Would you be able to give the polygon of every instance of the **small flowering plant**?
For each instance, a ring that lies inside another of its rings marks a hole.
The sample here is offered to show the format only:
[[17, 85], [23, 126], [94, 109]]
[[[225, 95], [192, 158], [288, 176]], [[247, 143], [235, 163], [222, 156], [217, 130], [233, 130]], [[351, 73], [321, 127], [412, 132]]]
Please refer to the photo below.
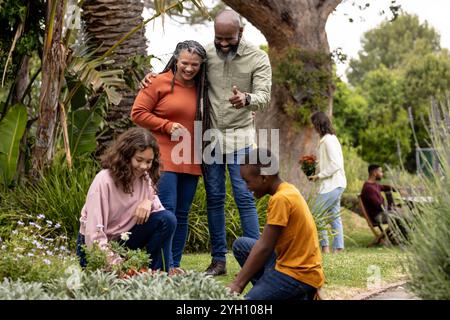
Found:
[[304, 155], [299, 158], [299, 163], [304, 174], [309, 177], [310, 176], [314, 175], [316, 170], [317, 164], [317, 160], [315, 156], [313, 155]]
[[[97, 270], [108, 271], [113, 271], [121, 278], [128, 278], [143, 272], [148, 272], [149, 256], [145, 250], [138, 249], [134, 250], [127, 248], [121, 243], [117, 241], [109, 241], [106, 248], [101, 248], [96, 242], [91, 248], [83, 247], [86, 253], [87, 263], [86, 269], [93, 271]], [[125, 241], [129, 240], [130, 232], [125, 232], [120, 235], [120, 241]]]
[[60, 235], [61, 224], [46, 219], [44, 215], [33, 216], [24, 213], [17, 216], [13, 215], [8, 218], [16, 222], [11, 224], [12, 230], [0, 240], [0, 279], [6, 277], [12, 279], [16, 279], [20, 278], [25, 281], [46, 281], [62, 275], [64, 269], [70, 265], [77, 263], [77, 259], [72, 255], [68, 249], [68, 238], [64, 235]]

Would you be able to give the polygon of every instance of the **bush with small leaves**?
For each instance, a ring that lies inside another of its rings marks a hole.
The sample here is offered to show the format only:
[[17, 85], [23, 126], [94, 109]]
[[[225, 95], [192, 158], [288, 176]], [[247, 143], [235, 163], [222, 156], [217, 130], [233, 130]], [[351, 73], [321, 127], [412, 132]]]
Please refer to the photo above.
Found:
[[70, 255], [70, 251], [67, 248], [67, 238], [63, 236], [53, 237], [49, 234], [55, 234], [54, 230], [59, 228], [59, 224], [54, 223], [41, 214], [36, 217], [25, 213], [16, 223], [15, 227], [7, 238], [2, 240], [0, 244], [0, 278], [21, 279], [27, 282], [37, 281], [44, 282], [61, 276], [63, 271], [71, 264], [76, 263], [76, 256]]
[[46, 283], [25, 283], [20, 280], [16, 281], [5, 280], [0, 288], [0, 299], [18, 299], [87, 300], [229, 300], [242, 299], [241, 297], [231, 294], [227, 288], [213, 278], [202, 273], [188, 271], [185, 275], [171, 276], [164, 272], [154, 273], [142, 273], [128, 279], [119, 279], [115, 273], [108, 273], [98, 270], [93, 272], [89, 271], [83, 271], [77, 267], [67, 269], [64, 276]]

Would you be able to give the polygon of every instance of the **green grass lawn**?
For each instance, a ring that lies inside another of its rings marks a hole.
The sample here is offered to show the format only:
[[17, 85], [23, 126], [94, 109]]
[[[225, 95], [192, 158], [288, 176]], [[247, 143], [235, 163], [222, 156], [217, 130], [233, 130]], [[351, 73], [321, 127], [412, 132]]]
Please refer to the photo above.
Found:
[[[380, 282], [381, 286], [397, 281], [401, 280], [405, 278], [400, 262], [404, 254], [399, 248], [376, 247], [366, 248], [373, 238], [371, 231], [367, 225], [365, 220], [354, 213], [344, 209], [342, 214], [344, 229], [346, 250], [339, 254], [328, 254], [324, 255], [324, 266], [326, 281], [324, 288], [325, 297], [328, 299], [348, 299], [358, 294], [368, 291], [368, 284], [378, 283], [373, 281], [375, 275], [380, 274]], [[209, 264], [211, 258], [209, 253], [201, 253], [197, 254], [185, 254], [182, 259], [181, 266], [186, 269], [190, 269], [203, 272]], [[239, 265], [231, 254], [227, 254], [227, 275], [217, 277], [217, 280], [221, 282], [225, 285], [232, 281], [234, 277], [239, 271]], [[251, 287], [250, 283], [244, 292], [247, 292]]]

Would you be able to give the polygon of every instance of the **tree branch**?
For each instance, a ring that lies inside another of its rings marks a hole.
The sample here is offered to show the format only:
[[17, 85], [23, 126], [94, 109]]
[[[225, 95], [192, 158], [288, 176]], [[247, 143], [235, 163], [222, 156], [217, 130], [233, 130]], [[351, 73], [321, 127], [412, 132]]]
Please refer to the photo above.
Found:
[[321, 11], [320, 12], [321, 17], [327, 19], [328, 17], [336, 8], [342, 1], [343, 0], [316, 0], [317, 3], [316, 8]]

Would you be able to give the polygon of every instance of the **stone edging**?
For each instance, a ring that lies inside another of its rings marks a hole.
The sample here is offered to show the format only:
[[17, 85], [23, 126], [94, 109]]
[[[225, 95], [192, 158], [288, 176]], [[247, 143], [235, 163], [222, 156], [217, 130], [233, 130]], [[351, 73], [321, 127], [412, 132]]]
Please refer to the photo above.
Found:
[[397, 287], [403, 285], [407, 283], [407, 280], [401, 280], [403, 281], [396, 282], [385, 287], [384, 287], [367, 292], [360, 294], [357, 295], [351, 298], [350, 300], [366, 300], [374, 296], [384, 292], [395, 287]]

